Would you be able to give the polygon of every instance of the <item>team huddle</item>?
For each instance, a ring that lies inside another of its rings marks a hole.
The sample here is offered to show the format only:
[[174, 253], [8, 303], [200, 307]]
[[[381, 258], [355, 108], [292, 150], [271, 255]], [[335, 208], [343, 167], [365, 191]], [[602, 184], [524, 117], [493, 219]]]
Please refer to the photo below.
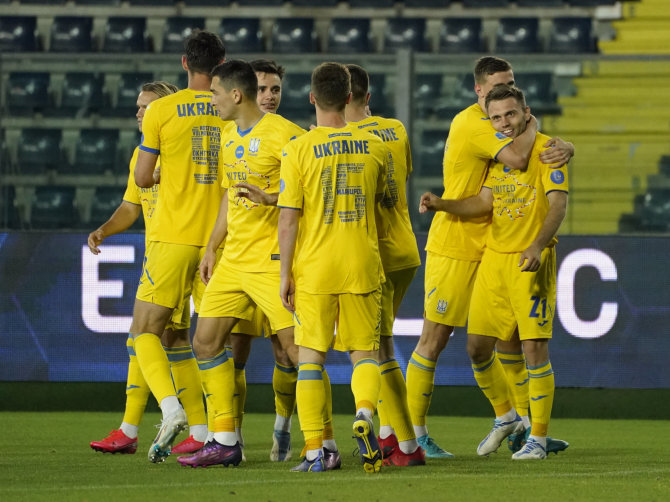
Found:
[[[147, 456], [151, 462], [162, 462], [172, 453], [183, 466], [237, 465], [245, 459], [242, 429], [246, 391], [245, 367], [254, 337], [271, 338], [275, 363], [273, 378], [276, 412], [270, 460], [291, 460], [291, 418], [296, 407], [305, 443], [294, 471], [319, 472], [341, 468], [341, 457], [334, 437], [331, 388], [325, 364], [329, 349], [348, 352], [352, 363], [351, 385], [356, 411], [352, 428], [365, 472], [374, 473], [386, 466], [423, 466], [428, 458], [453, 458], [430, 437], [426, 422], [437, 360], [455, 327], [468, 325], [467, 349], [477, 383], [491, 403], [496, 416], [493, 427], [476, 449], [482, 457], [496, 451], [506, 438], [514, 459], [540, 459], [569, 447], [567, 442], [547, 437], [555, 384], [548, 350], [556, 299], [556, 234], [566, 212], [568, 187], [566, 163], [575, 154], [572, 144], [540, 134], [507, 60], [487, 56], [477, 61], [474, 73], [477, 102], [454, 117], [444, 150], [444, 195], [423, 194], [419, 212], [435, 211], [427, 242], [424, 326], [404, 376], [394, 354], [392, 328], [399, 306], [421, 262], [407, 207], [406, 186], [412, 167], [410, 144], [402, 122], [369, 114], [368, 74], [361, 66], [323, 63], [313, 70], [309, 100], [316, 112], [316, 125], [308, 132], [278, 114], [284, 70], [271, 60], [225, 60], [225, 49], [216, 34], [198, 30], [186, 40], [182, 66], [188, 73], [188, 88], [180, 90], [164, 82], [145, 83], [136, 103], [141, 140], [131, 159], [127, 192], [113, 216], [89, 236], [89, 248], [96, 254], [104, 238], [129, 228], [142, 211], [146, 227], [146, 250], [127, 345], [129, 356], [126, 408], [121, 427], [90, 446], [101, 452], [135, 453], [138, 429], [150, 392], [157, 400], [164, 418]], [[189, 338], [191, 297], [199, 315], [192, 342]], [[172, 446], [179, 433], [188, 428], [188, 438]], [[372, 421], [378, 414], [378, 435]]]

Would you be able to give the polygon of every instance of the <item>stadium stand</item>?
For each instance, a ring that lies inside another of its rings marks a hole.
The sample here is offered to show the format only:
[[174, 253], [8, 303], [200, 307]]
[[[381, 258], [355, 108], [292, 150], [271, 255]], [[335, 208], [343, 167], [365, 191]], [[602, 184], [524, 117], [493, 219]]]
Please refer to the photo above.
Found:
[[227, 53], [234, 54], [257, 53], [264, 51], [264, 42], [260, 26], [260, 20], [257, 18], [236, 18], [232, 17], [228, 18], [221, 19], [219, 33], [225, 45]]
[[439, 51], [441, 52], [454, 54], [483, 52], [485, 48], [482, 35], [482, 22], [481, 18], [448, 18], [443, 20], [441, 27], [439, 38]]
[[30, 218], [29, 220], [31, 228], [44, 228], [48, 229], [67, 228], [72, 228], [78, 225], [78, 214], [74, 204], [76, 191], [75, 187], [69, 186], [36, 186], [30, 206]]
[[555, 114], [560, 113], [560, 107], [556, 104], [557, 98], [554, 82], [554, 75], [550, 72], [531, 72], [527, 73], [517, 72], [515, 75], [515, 82], [525, 93], [527, 101], [531, 107], [534, 114], [544, 115], [552, 113]]
[[107, 22], [102, 50], [105, 52], [118, 53], [131, 53], [144, 52], [151, 49], [149, 38], [146, 32], [146, 18], [142, 17], [110, 17]]
[[328, 33], [328, 51], [332, 53], [369, 53], [373, 51], [372, 35], [370, 29], [370, 19], [364, 18], [357, 19], [345, 18], [335, 18], [330, 21]]
[[132, 117], [136, 111], [137, 96], [141, 90], [141, 86], [145, 83], [154, 80], [153, 73], [143, 72], [131, 72], [120, 74], [120, 80], [112, 107], [104, 109], [104, 113], [112, 116], [123, 117]]
[[[122, 201], [125, 191], [124, 187], [103, 186], [105, 187], [96, 187], [94, 194], [91, 201], [90, 212], [86, 223], [89, 228], [96, 228], [103, 224], [113, 213]], [[135, 225], [132, 228], [142, 228]], [[142, 218], [137, 219], [141, 221]]]
[[318, 43], [316, 31], [314, 29], [314, 20], [311, 18], [282, 18], [275, 21], [272, 28], [272, 42], [271, 51], [274, 53], [307, 53], [318, 52]]
[[76, 147], [75, 158], [71, 170], [72, 174], [103, 174], [107, 171], [112, 171], [119, 162], [117, 154], [117, 149], [119, 138], [119, 131], [114, 129], [82, 129]]
[[94, 20], [90, 17], [80, 17], [68, 16], [66, 17], [55, 17], [51, 27], [50, 48], [51, 52], [89, 52], [93, 50], [92, 28]]
[[46, 72], [13, 72], [9, 74], [6, 90], [6, 107], [8, 112], [13, 115], [32, 115], [37, 112], [41, 112], [52, 106], [52, 99], [49, 91], [50, 81], [50, 74]]
[[425, 118], [432, 115], [435, 110], [435, 103], [442, 93], [442, 85], [443, 75], [439, 73], [434, 74], [422, 74], [417, 81], [414, 91], [415, 110], [419, 118]]
[[37, 20], [35, 16], [0, 16], [0, 51], [5, 52], [29, 52], [39, 50], [39, 46], [36, 25]]
[[384, 48], [385, 52], [393, 52], [401, 48], [411, 49], [418, 52], [426, 52], [429, 48], [425, 38], [426, 24], [426, 20], [422, 18], [389, 18], [387, 21], [387, 27], [384, 40]]
[[548, 52], [563, 54], [580, 53], [592, 53], [597, 51], [596, 38], [592, 29], [592, 19], [587, 17], [557, 17], [552, 20], [552, 28], [549, 41]]
[[466, 8], [505, 8], [509, 6], [510, 0], [462, 0], [463, 4]]
[[62, 129], [27, 128], [21, 131], [17, 147], [17, 160], [15, 172], [20, 175], [39, 175], [44, 174], [49, 170], [56, 170], [64, 164], [65, 160], [61, 144], [62, 140]]
[[308, 98], [311, 85], [311, 74], [307, 73], [289, 72], [284, 76], [282, 88], [281, 114], [290, 120], [301, 121], [313, 115], [313, 111], [307, 106], [309, 102]]
[[65, 73], [62, 89], [60, 107], [56, 108], [56, 112], [62, 115], [73, 117], [79, 117], [88, 116], [92, 113], [99, 113], [105, 105], [103, 92], [104, 76], [99, 73], [77, 72]]
[[183, 47], [184, 39], [190, 35], [194, 29], [204, 29], [205, 23], [205, 19], [201, 17], [194, 18], [188, 17], [169, 17], [166, 21], [163, 35], [162, 52], [179, 53], [183, 51]]
[[441, 177], [442, 173], [442, 164], [444, 152], [445, 142], [449, 132], [448, 130], [433, 130], [429, 129], [423, 131], [421, 138], [420, 155], [420, 169], [417, 174], [424, 176], [428, 176]]
[[539, 23], [539, 19], [534, 17], [504, 17], [499, 20], [498, 29], [496, 35], [496, 52], [504, 54], [517, 53], [533, 53], [541, 51], [541, 46], [538, 34]]

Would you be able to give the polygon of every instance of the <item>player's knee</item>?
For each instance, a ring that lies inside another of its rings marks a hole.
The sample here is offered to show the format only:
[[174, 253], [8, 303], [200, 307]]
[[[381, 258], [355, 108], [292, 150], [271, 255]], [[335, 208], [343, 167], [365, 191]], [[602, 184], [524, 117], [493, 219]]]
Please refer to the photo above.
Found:
[[435, 360], [437, 359], [448, 343], [450, 336], [453, 331], [453, 327], [427, 321], [426, 321], [419, 341], [415, 350], [423, 356]]

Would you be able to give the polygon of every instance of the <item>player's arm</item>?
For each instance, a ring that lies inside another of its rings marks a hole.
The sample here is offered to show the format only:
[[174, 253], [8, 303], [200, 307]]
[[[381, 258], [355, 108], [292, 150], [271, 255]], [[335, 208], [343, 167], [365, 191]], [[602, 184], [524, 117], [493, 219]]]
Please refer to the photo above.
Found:
[[105, 238], [122, 232], [129, 228], [137, 219], [141, 211], [141, 206], [127, 201], [123, 201], [108, 220], [96, 230], [90, 233], [88, 237], [88, 245], [91, 252], [96, 255], [101, 252], [98, 246], [102, 243]]
[[553, 238], [556, 234], [565, 216], [567, 208], [567, 192], [555, 190], [548, 193], [547, 196], [549, 203], [549, 210], [539, 231], [534, 241], [521, 255], [518, 266], [521, 267], [521, 271], [534, 272], [538, 270], [541, 262], [541, 252]]
[[573, 144], [565, 141], [558, 137], [552, 137], [543, 146], [547, 149], [540, 153], [540, 160], [545, 164], [549, 164], [552, 169], [559, 168], [568, 163], [568, 161], [575, 155], [575, 149]]
[[276, 206], [278, 201], [279, 193], [269, 193], [264, 191], [259, 187], [245, 182], [241, 182], [231, 187], [237, 189], [236, 196], [239, 197], [244, 197], [257, 204], [269, 206]]
[[492, 211], [493, 205], [493, 197], [491, 189], [483, 187], [478, 195], [459, 200], [449, 199], [443, 199], [429, 192], [424, 193], [421, 197], [419, 207], [419, 212], [424, 213], [431, 211], [443, 211], [460, 217], [469, 218], [487, 215]]
[[524, 132], [519, 135], [507, 146], [502, 149], [496, 156], [494, 160], [503, 163], [510, 168], [522, 170], [527, 167], [535, 141], [538, 128], [536, 118], [532, 114]]
[[278, 226], [278, 235], [280, 255], [280, 295], [284, 307], [291, 312], [295, 312], [295, 284], [292, 275], [292, 270], [299, 224], [300, 211], [298, 209], [283, 207], [280, 210]]
[[227, 234], [227, 230], [228, 194], [228, 190], [225, 190], [222, 197], [216, 221], [211, 233], [202, 259], [199, 266], [200, 276], [203, 283], [207, 284], [211, 278], [216, 264], [216, 257], [217, 251], [223, 242]]
[[156, 182], [154, 175], [158, 154], [149, 152], [140, 148], [135, 169], [135, 182], [139, 187], [146, 188], [152, 187]]

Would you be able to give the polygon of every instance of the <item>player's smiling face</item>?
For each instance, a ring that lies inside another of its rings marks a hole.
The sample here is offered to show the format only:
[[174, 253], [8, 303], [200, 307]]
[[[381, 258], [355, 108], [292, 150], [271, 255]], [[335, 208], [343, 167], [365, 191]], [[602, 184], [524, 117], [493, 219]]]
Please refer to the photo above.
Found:
[[276, 113], [281, 100], [281, 85], [282, 83], [279, 75], [271, 73], [257, 72], [258, 86], [257, 102], [262, 111], [269, 113]]
[[138, 109], [136, 115], [138, 126], [140, 133], [142, 130], [142, 123], [144, 115], [146, 111], [147, 106], [154, 100], [158, 99], [158, 95], [152, 92], [146, 91], [142, 91], [139, 95], [137, 100], [136, 105]]
[[234, 89], [227, 91], [221, 84], [219, 77], [213, 77], [210, 89], [212, 93], [212, 104], [222, 120], [233, 120], [235, 111], [235, 95], [238, 91]]
[[527, 122], [530, 118], [530, 111], [529, 107], [523, 108], [514, 97], [510, 97], [503, 100], [494, 101], [490, 101], [488, 107], [488, 114], [492, 125], [496, 131], [500, 132], [509, 137], [514, 138], [521, 134], [525, 130]]

